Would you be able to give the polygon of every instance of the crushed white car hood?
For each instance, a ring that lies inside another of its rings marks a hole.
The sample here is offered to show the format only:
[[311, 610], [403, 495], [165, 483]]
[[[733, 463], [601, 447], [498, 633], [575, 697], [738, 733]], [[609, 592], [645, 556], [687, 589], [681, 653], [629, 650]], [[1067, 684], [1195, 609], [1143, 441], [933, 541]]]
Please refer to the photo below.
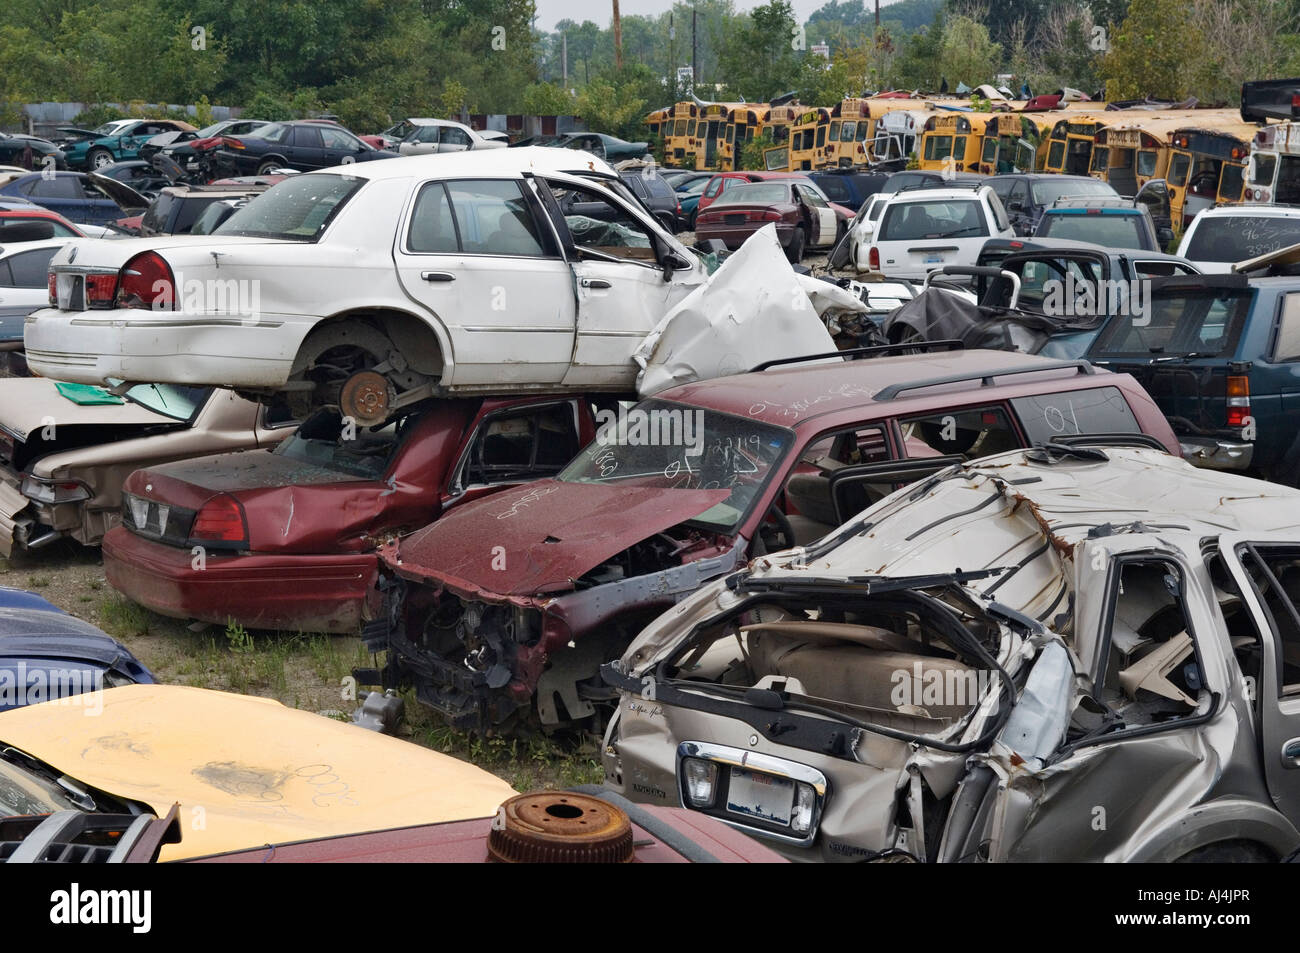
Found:
[[641, 367], [636, 388], [643, 398], [678, 384], [741, 373], [769, 360], [836, 351], [836, 346], [820, 315], [831, 310], [867, 311], [860, 300], [830, 283], [795, 273], [781, 249], [774, 226], [769, 225], [754, 234], [701, 285], [674, 307], [645, 338], [633, 357]]

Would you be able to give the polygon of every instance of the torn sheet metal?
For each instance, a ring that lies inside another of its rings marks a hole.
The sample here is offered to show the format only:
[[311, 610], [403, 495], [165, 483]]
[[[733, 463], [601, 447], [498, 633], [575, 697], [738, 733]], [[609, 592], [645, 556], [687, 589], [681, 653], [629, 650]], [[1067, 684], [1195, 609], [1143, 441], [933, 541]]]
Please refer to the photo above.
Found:
[[638, 394], [644, 398], [677, 384], [744, 372], [768, 360], [834, 351], [836, 347], [817, 309], [865, 310], [865, 306], [851, 294], [829, 283], [797, 275], [785, 257], [773, 226], [766, 226], [753, 235], [703, 283], [666, 314], [632, 355], [641, 368], [637, 380]]

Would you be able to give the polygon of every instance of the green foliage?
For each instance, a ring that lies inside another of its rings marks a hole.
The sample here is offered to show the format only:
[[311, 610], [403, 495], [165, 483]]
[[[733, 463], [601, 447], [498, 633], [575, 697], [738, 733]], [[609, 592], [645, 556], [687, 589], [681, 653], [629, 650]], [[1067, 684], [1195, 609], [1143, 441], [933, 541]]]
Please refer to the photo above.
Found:
[[807, 51], [795, 48], [802, 45], [791, 5], [787, 0], [770, 0], [767, 4], [757, 7], [724, 37], [719, 52], [720, 72], [726, 83], [725, 95], [743, 97], [750, 101], [766, 100], [798, 87], [804, 70], [802, 61]]
[[1145, 96], [1180, 99], [1191, 93], [1191, 76], [1196, 66], [1204, 62], [1208, 53], [1206, 38], [1188, 19], [1184, 0], [1132, 0], [1127, 17], [1110, 36], [1110, 49], [1102, 61], [1100, 70], [1108, 100], [1130, 99]]
[[226, 624], [225, 634], [230, 651], [237, 654], [247, 654], [254, 652], [254, 643], [252, 635], [239, 623], [230, 618]]
[[740, 152], [738, 169], [744, 171], [761, 171], [765, 170], [763, 151], [776, 145], [771, 136], [770, 131], [765, 130], [761, 135], [744, 143]]
[[534, 83], [526, 87], [523, 92], [521, 106], [523, 113], [529, 115], [572, 115], [575, 106], [574, 97], [555, 83]]

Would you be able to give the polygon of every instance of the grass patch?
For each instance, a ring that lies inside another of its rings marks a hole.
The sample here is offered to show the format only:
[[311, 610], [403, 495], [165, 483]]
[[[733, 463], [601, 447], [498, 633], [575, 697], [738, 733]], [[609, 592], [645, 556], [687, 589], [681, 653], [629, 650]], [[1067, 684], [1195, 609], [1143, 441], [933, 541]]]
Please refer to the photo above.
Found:
[[103, 601], [100, 610], [100, 616], [104, 629], [113, 635], [122, 638], [147, 635], [149, 631], [149, 616], [147, 610], [135, 603], [119, 596], [113, 596]]
[[33, 589], [46, 588], [51, 584], [52, 578], [47, 575], [29, 575], [27, 581], [28, 588]]

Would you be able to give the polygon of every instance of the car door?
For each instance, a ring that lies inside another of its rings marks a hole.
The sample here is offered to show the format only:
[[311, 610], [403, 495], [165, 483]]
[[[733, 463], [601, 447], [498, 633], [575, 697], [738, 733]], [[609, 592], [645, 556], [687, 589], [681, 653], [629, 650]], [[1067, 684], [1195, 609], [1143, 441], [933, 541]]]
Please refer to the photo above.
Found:
[[438, 145], [438, 152], [442, 153], [466, 151], [471, 147], [472, 143], [470, 138], [464, 130], [454, 126], [445, 126], [441, 128]]
[[312, 170], [326, 167], [324, 148], [319, 127], [312, 125], [290, 126], [286, 144], [286, 158], [292, 167], [301, 170]]
[[[578, 290], [577, 335], [572, 363], [563, 380], [566, 386], [607, 387], [630, 381], [631, 356], [640, 342], [668, 311], [698, 283], [697, 267], [675, 270], [667, 281], [661, 259], [668, 250], [659, 231], [640, 210], [634, 210], [630, 204], [588, 186], [569, 176], [547, 176], [542, 183], [549, 191], [548, 209], [561, 235]], [[604, 206], [598, 217], [562, 210], [571, 197], [570, 208], [584, 208], [591, 204]]]
[[359, 155], [368, 151], [362, 141], [344, 130], [326, 126], [320, 128], [319, 132], [323, 146], [322, 160], [325, 168], [356, 160]]
[[427, 179], [417, 186], [393, 250], [404, 292], [439, 318], [451, 339], [455, 384], [559, 384], [567, 372], [573, 351], [577, 310], [572, 273], [561, 255], [553, 232], [530, 185], [520, 178]]
[[1295, 533], [1271, 532], [1267, 533], [1223, 533], [1219, 538], [1220, 554], [1242, 596], [1261, 639], [1258, 672], [1249, 674], [1244, 690], [1257, 701], [1261, 753], [1268, 788], [1275, 804], [1293, 824], [1300, 825], [1300, 537]]
[[823, 247], [831, 244], [835, 241], [838, 231], [838, 220], [834, 211], [816, 189], [803, 183], [796, 183], [794, 188], [809, 216], [810, 224], [809, 244], [815, 247]]
[[398, 147], [400, 154], [407, 155], [437, 153], [439, 149], [439, 137], [440, 127], [436, 125], [424, 125], [419, 127], [409, 140], [401, 142]]
[[121, 209], [112, 201], [96, 192], [87, 192], [83, 187], [81, 173], [59, 173], [53, 178], [37, 177], [28, 194], [32, 200], [45, 207], [58, 212], [74, 223], [108, 224], [122, 216]]

